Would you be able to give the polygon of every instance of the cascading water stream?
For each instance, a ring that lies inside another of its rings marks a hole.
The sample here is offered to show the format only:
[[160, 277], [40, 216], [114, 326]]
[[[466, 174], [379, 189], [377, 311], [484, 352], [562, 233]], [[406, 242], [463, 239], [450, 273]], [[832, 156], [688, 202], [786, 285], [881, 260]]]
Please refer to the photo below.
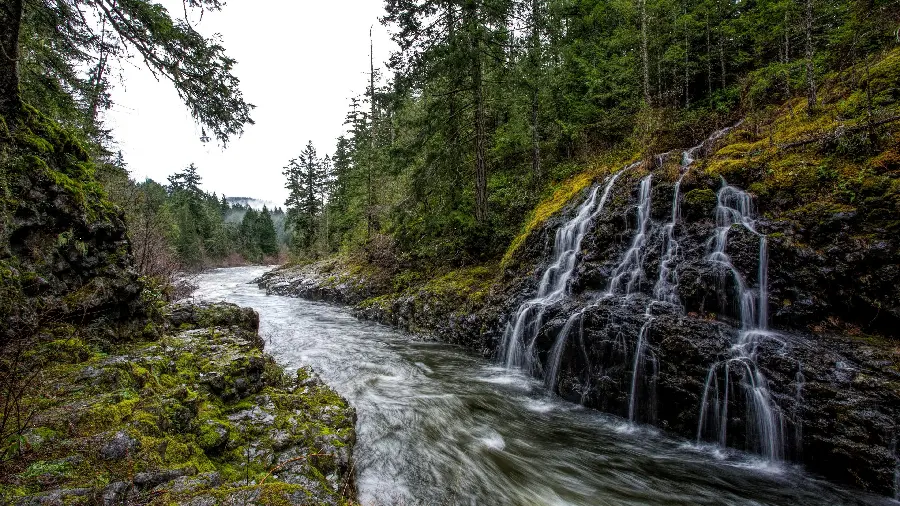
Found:
[[676, 238], [675, 231], [680, 215], [680, 191], [682, 182], [694, 161], [693, 154], [701, 145], [684, 152], [682, 156], [681, 173], [675, 184], [671, 208], [671, 218], [664, 228], [664, 248], [660, 263], [660, 273], [654, 289], [654, 299], [674, 305], [679, 304], [677, 289], [678, 280], [676, 267], [679, 250], [679, 245]]
[[[629, 395], [628, 418], [634, 423], [638, 413], [639, 396], [645, 365], [651, 328], [655, 319], [652, 315], [652, 305], [661, 302], [677, 307], [681, 305], [677, 293], [677, 266], [679, 251], [676, 229], [680, 216], [680, 196], [681, 185], [696, 157], [732, 129], [726, 128], [715, 132], [706, 140], [682, 153], [680, 175], [674, 187], [670, 219], [663, 229], [663, 245], [659, 275], [645, 309], [645, 321], [640, 330], [632, 357], [632, 372]], [[559, 268], [568, 244], [561, 240], [559, 230], [554, 248], [554, 261], [544, 274], [536, 297], [522, 304], [517, 312], [514, 325], [508, 325], [504, 338], [503, 353], [508, 367], [527, 366], [533, 373], [540, 372], [534, 347], [542, 321], [543, 311], [546, 306], [566, 296], [566, 285], [553, 284], [553, 275]], [[629, 247], [614, 269], [602, 299], [618, 296], [627, 299], [639, 293], [646, 276], [643, 268], [646, 244], [650, 227], [652, 174], [642, 178], [639, 188], [637, 208], [637, 227]], [[550, 349], [543, 370], [545, 386], [551, 391], [556, 387], [560, 365], [569, 335], [577, 325], [583, 327], [585, 307], [569, 316]], [[591, 198], [580, 208], [578, 216], [560, 230], [570, 228], [574, 222], [584, 223], [578, 219], [592, 204], [598, 190], [594, 189]], [[564, 270], [560, 277], [567, 281], [574, 267], [574, 250], [568, 270]], [[656, 156], [657, 166], [662, 166], [670, 153]], [[603, 203], [614, 179], [604, 191]]]
[[639, 190], [639, 200], [637, 206], [637, 220], [638, 226], [630, 246], [613, 272], [606, 292], [607, 296], [612, 296], [621, 290], [623, 282], [627, 276], [625, 286], [625, 295], [630, 295], [636, 292], [644, 276], [643, 265], [643, 252], [646, 241], [647, 231], [650, 220], [652, 174], [641, 179]]
[[651, 315], [652, 303], [659, 301], [666, 302], [673, 305], [678, 304], [677, 288], [677, 274], [675, 269], [679, 248], [674, 231], [680, 216], [680, 188], [683, 180], [695, 160], [693, 155], [705, 144], [701, 144], [686, 151], [682, 154], [681, 167], [681, 173], [675, 184], [671, 208], [671, 219], [665, 226], [663, 230], [664, 238], [664, 250], [661, 257], [659, 277], [654, 287], [654, 297], [648, 303], [645, 309], [645, 316], [646, 320], [639, 333], [634, 355], [629, 403], [628, 417], [630, 422], [636, 422], [638, 396], [638, 389], [644, 352], [649, 336], [649, 332], [654, 319]]
[[[732, 364], [739, 366], [736, 373], [741, 375], [740, 387], [744, 390], [747, 400], [747, 434], [756, 438], [753, 442], [759, 452], [770, 460], [777, 461], [783, 457], [782, 422], [781, 413], [772, 401], [767, 380], [756, 364], [756, 349], [761, 340], [775, 337], [768, 329], [768, 282], [767, 237], [756, 230], [751, 198], [746, 192], [729, 185], [724, 181], [717, 197], [716, 220], [717, 228], [710, 242], [711, 250], [708, 260], [729, 272], [734, 283], [739, 305], [740, 329], [731, 350], [732, 357], [712, 365], [708, 374], [704, 390], [697, 430], [698, 443], [709, 431], [708, 423], [712, 423], [719, 443], [724, 446], [727, 442], [728, 407]], [[739, 225], [759, 237], [759, 262], [756, 289], [752, 288], [733, 264], [726, 250], [728, 243], [728, 235], [734, 225]], [[720, 408], [719, 400], [718, 373], [723, 370], [724, 398]], [[710, 399], [711, 392], [715, 396], [711, 406]]]
[[643, 359], [645, 347], [650, 328], [655, 318], [648, 316], [639, 333], [638, 340], [635, 349], [632, 373], [631, 387], [629, 398], [629, 403], [628, 418], [630, 422], [635, 422], [638, 392], [637, 391], [641, 368], [641, 363]]
[[555, 388], [561, 361], [567, 338], [577, 320], [580, 326], [579, 331], [583, 325], [583, 315], [584, 311], [583, 309], [572, 314], [568, 319], [558, 335], [548, 356], [544, 377], [544, 383], [546, 388], [551, 391]]
[[553, 252], [553, 260], [542, 276], [536, 296], [522, 303], [518, 309], [513, 324], [508, 324], [504, 333], [503, 345], [501, 349], [505, 364], [508, 368], [517, 367], [525, 367], [533, 371], [539, 367], [533, 348], [534, 342], [540, 328], [544, 309], [549, 305], [561, 300], [567, 296], [568, 282], [574, 270], [582, 241], [593, 219], [602, 212], [608, 199], [611, 188], [624, 170], [610, 176], [598, 201], [599, 186], [595, 186], [586, 201], [579, 207], [575, 217], [558, 229], [555, 236]]
[[[681, 159], [680, 175], [675, 184], [673, 194], [670, 221], [663, 227], [663, 250], [660, 261], [659, 276], [653, 290], [653, 297], [645, 308], [645, 322], [640, 331], [634, 353], [628, 415], [630, 423], [636, 421], [638, 390], [644, 352], [647, 346], [651, 326], [654, 320], [651, 310], [654, 303], [663, 302], [675, 306], [680, 306], [677, 290], [678, 280], [676, 267], [679, 253], [679, 246], [675, 232], [680, 216], [680, 191], [682, 182], [701, 151], [729, 132], [734, 127], [729, 127], [717, 131], [701, 143], [683, 152]], [[662, 166], [669, 153], [657, 156], [658, 166]]]

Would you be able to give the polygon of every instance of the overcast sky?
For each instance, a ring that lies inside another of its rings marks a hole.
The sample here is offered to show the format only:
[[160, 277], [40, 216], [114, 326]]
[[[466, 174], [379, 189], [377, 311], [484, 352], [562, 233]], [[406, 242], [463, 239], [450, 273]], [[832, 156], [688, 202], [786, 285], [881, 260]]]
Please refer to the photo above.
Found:
[[[253, 197], [283, 203], [286, 196], [281, 170], [289, 159], [297, 156], [308, 140], [312, 140], [321, 157], [333, 151], [336, 138], [344, 132], [343, 120], [351, 97], [363, 93], [367, 86], [369, 62], [369, 27], [374, 25], [376, 67], [384, 67], [392, 48], [387, 30], [377, 22], [383, 12], [381, 0], [231, 0], [221, 13], [208, 13], [194, 26], [205, 35], [221, 33], [228, 54], [239, 62], [233, 70], [240, 80], [245, 99], [257, 106], [251, 115], [257, 124], [247, 127], [243, 137], [233, 139], [225, 150], [213, 143], [205, 144], [199, 142], [200, 132], [168, 81], [156, 81], [137, 58], [124, 65], [122, 84], [117, 84], [112, 94], [115, 105], [105, 116], [133, 176], [137, 181], [148, 177], [161, 182], [193, 161], [198, 167], [206, 190], [220, 195]], [[182, 2], [178, 0], [159, 0], [176, 16], [183, 16]]]

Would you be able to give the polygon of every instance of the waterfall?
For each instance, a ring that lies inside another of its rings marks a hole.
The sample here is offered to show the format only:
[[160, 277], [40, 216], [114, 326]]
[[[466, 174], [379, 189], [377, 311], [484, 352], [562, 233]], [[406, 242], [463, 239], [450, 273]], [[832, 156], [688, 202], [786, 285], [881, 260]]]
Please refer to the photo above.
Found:
[[501, 354], [507, 367], [525, 367], [534, 372], [539, 368], [533, 346], [541, 326], [544, 308], [567, 297], [568, 283], [575, 268], [582, 241], [593, 219], [601, 213], [608, 199], [611, 189], [624, 170], [610, 176], [598, 201], [599, 186], [593, 187], [587, 199], [579, 207], [574, 217], [557, 230], [554, 241], [553, 254], [550, 264], [543, 274], [535, 297], [524, 302], [519, 306], [512, 324], [508, 324], [504, 333]]
[[648, 175], [641, 180], [639, 191], [639, 200], [637, 206], [637, 217], [638, 227], [633, 238], [631, 245], [613, 272], [607, 291], [607, 296], [615, 295], [620, 289], [624, 278], [628, 278], [625, 288], [625, 294], [630, 295], [634, 293], [644, 276], [643, 265], [643, 249], [646, 242], [647, 229], [650, 221], [651, 201], [651, 189], [652, 175]]
[[[631, 422], [635, 422], [639, 382], [644, 351], [647, 345], [650, 327], [652, 324], [651, 309], [653, 302], [663, 302], [675, 306], [680, 305], [677, 289], [678, 284], [677, 267], [679, 246], [675, 232], [680, 216], [680, 192], [682, 183], [700, 152], [729, 132], [734, 127], [729, 127], [717, 131], [701, 143], [683, 152], [681, 159], [680, 175], [675, 184], [672, 199], [670, 220], [663, 228], [663, 250], [660, 261], [659, 276], [653, 290], [653, 300], [649, 301], [645, 309], [645, 322], [640, 331], [634, 354], [628, 415]], [[658, 166], [662, 166], [669, 154], [665, 153], [657, 157]]]
[[[556, 337], [543, 365], [539, 362], [536, 346], [546, 307], [568, 297], [568, 282], [574, 270], [583, 237], [594, 217], [602, 211], [614, 183], [621, 173], [640, 164], [635, 163], [609, 178], [598, 202], [599, 187], [593, 188], [587, 200], [579, 207], [575, 217], [557, 230], [550, 266], [543, 273], [536, 296], [521, 304], [505, 330], [501, 347], [501, 356], [507, 367], [523, 367], [533, 374], [542, 375], [548, 391], [556, 388], [563, 355], [571, 334], [576, 331], [582, 340], [586, 306], [570, 315]], [[680, 218], [681, 185], [696, 158], [704, 154], [714, 142], [729, 132], [729, 127], [715, 132], [700, 144], [682, 152], [680, 174], [675, 184], [672, 200], [670, 218], [663, 228], [663, 248], [660, 260], [659, 276], [652, 288], [652, 296], [647, 298], [643, 324], [638, 334], [630, 364], [632, 371], [629, 392], [628, 419], [636, 422], [648, 374], [651, 391], [655, 388], [658, 365], [649, 343], [654, 319], [652, 305], [661, 302], [677, 308], [681, 305], [677, 293], [677, 265], [680, 254], [676, 231]], [[636, 207], [636, 228], [630, 244], [611, 273], [606, 290], [600, 298], [620, 297], [624, 300], [639, 296], [646, 279], [644, 264], [648, 235], [651, 231], [651, 199], [653, 174], [641, 178]], [[655, 156], [656, 167], [661, 167], [673, 153], [669, 152]], [[766, 315], [757, 311], [755, 307], [747, 312], [765, 320]], [[721, 236], [722, 248], [715, 248], [723, 254], [727, 230]], [[749, 223], [749, 199], [746, 213]], [[652, 372], [647, 365], [652, 362]], [[621, 345], [626, 343], [624, 335]]]
[[681, 173], [675, 184], [671, 208], [671, 219], [665, 226], [663, 231], [664, 239], [664, 249], [661, 257], [659, 277], [654, 288], [654, 299], [675, 305], [679, 304], [677, 292], [678, 279], [676, 269], [679, 247], [675, 234], [675, 229], [680, 217], [680, 190], [682, 182], [694, 161], [693, 154], [702, 144], [682, 153]]
[[899, 436], [895, 435], [893, 443], [893, 450], [895, 458], [894, 486], [894, 499], [900, 501], [900, 451], [898, 451], [898, 437]]
[[583, 326], [583, 315], [584, 311], [583, 309], [572, 314], [568, 319], [558, 335], [552, 348], [548, 356], [544, 377], [545, 387], [549, 390], [553, 390], [556, 384], [563, 351], [569, 334], [576, 321], [579, 322], [581, 332]]
[[[728, 127], [717, 131], [701, 143], [683, 152], [681, 162], [681, 173], [674, 186], [670, 220], [663, 229], [663, 253], [661, 257], [659, 277], [655, 286], [653, 294], [655, 300], [675, 305], [680, 303], [677, 293], [678, 278], [676, 268], [679, 251], [679, 246], [675, 234], [675, 229], [680, 218], [680, 191], [682, 182], [689, 171], [699, 153], [708, 148], [713, 143], [731, 131], [735, 127]], [[658, 155], [660, 167], [668, 154]]]
[[629, 404], [628, 415], [629, 421], [634, 422], [636, 413], [637, 401], [637, 392], [640, 369], [642, 360], [644, 353], [644, 348], [653, 318], [649, 317], [645, 322], [640, 330], [637, 343], [635, 349], [633, 364], [631, 386], [629, 398]]
[[[779, 460], [783, 457], [782, 418], [780, 411], [772, 401], [767, 380], [756, 364], [756, 348], [763, 339], [776, 338], [768, 330], [768, 282], [767, 237], [757, 231], [750, 195], [745, 192], [726, 183], [723, 179], [717, 198], [716, 217], [716, 229], [710, 243], [709, 261], [720, 266], [731, 274], [739, 304], [740, 329], [731, 350], [731, 358], [711, 365], [705, 385], [698, 424], [698, 442], [707, 432], [709, 422], [715, 425], [719, 443], [725, 445], [727, 441], [728, 407], [728, 397], [731, 386], [732, 365], [736, 366], [735, 374], [742, 376], [739, 383], [747, 397], [747, 437], [755, 437], [756, 450], [771, 460]], [[739, 271], [735, 267], [726, 251], [729, 233], [734, 225], [739, 225], [759, 237], [759, 260], [757, 289], [750, 287]], [[725, 392], [721, 411], [715, 409], [710, 412], [709, 395], [714, 394], [718, 406], [718, 371], [724, 371], [723, 379]]]
[[806, 379], [802, 371], [802, 364], [798, 364], [798, 370], [795, 374], [795, 380], [796, 386], [793, 413], [795, 431], [794, 435], [794, 439], [796, 443], [796, 454], [799, 455], [802, 451], [802, 435], [803, 425], [802, 420], [803, 394], [803, 390], [805, 386]]

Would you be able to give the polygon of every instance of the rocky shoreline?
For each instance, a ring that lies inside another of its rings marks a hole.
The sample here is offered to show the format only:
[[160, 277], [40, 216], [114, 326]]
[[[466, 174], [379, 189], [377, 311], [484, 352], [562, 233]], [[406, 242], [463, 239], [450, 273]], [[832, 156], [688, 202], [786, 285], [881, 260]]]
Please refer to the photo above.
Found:
[[197, 506], [223, 504], [352, 504], [356, 496], [352, 452], [355, 441], [355, 410], [306, 368], [290, 376], [263, 351], [263, 342], [258, 333], [259, 316], [251, 309], [224, 304], [174, 305], [164, 308], [162, 321], [154, 324], [158, 338], [110, 343], [96, 342], [80, 336], [54, 340], [34, 351], [49, 356], [21, 404], [32, 412], [18, 448], [6, 450], [17, 452], [17, 458], [2, 463], [0, 495], [4, 504], [29, 505], [80, 504], [189, 504]]

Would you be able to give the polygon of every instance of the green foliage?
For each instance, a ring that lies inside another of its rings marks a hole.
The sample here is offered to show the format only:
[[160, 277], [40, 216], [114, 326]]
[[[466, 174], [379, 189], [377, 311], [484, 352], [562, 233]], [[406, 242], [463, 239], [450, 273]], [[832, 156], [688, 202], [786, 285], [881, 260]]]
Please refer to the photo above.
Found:
[[[852, 68], [854, 95], [842, 112], [847, 118], [897, 101], [883, 60], [873, 56], [896, 43], [892, 34], [900, 20], [899, 1], [816, 0], [811, 26], [805, 24], [805, 6], [788, 0], [729, 3], [719, 0], [693, 2], [570, 0], [475, 0], [470, 2], [390, 1], [383, 19], [399, 48], [390, 61], [391, 76], [379, 86], [377, 70], [364, 96], [352, 99], [346, 121], [348, 132], [339, 139], [334, 154], [334, 179], [313, 228], [309, 212], [297, 229], [304, 250], [323, 243], [317, 252], [358, 252], [371, 262], [379, 255], [400, 269], [479, 263], [503, 257], [507, 263], [526, 236], [599, 175], [592, 167], [615, 167], [623, 161], [696, 144], [715, 129], [734, 124], [742, 116], [754, 123], [784, 102], [809, 93], [811, 85], [824, 101], [837, 72]], [[835, 152], [846, 158], [866, 159], [873, 145], [868, 131], [838, 137]], [[761, 146], [753, 146], [750, 151], [720, 162], [710, 172], [732, 177], [747, 171], [744, 157]], [[484, 146], [488, 219], [479, 219], [480, 144]], [[818, 116], [801, 130], [789, 133], [792, 140], [825, 128], [830, 121]]]
[[206, 266], [239, 262], [262, 262], [264, 258], [278, 255], [283, 242], [275, 223], [283, 225], [284, 213], [281, 209], [256, 211], [242, 204], [230, 204], [227, 199], [204, 191], [197, 167], [192, 164], [184, 170], [170, 176], [166, 187], [151, 180], [135, 183], [129, 180], [124, 170], [113, 168], [108, 171], [105, 186], [112, 189], [112, 196], [125, 210], [137, 266], [140, 272], [148, 278], [170, 279], [179, 268], [195, 269]]
[[325, 196], [328, 191], [330, 162], [328, 158], [324, 160], [318, 158], [315, 148], [310, 140], [299, 157], [290, 160], [283, 173], [287, 179], [286, 187], [290, 193], [285, 203], [287, 210], [287, 223], [292, 231], [292, 248], [296, 254], [304, 255], [314, 254], [313, 248], [315, 244], [318, 231], [319, 218], [325, 207], [324, 202]]
[[[163, 6], [148, 0], [133, 0], [126, 2], [71, 0], [25, 3], [20, 40], [22, 91], [23, 98], [64, 124], [79, 129], [83, 136], [102, 143], [107, 138], [97, 119], [98, 111], [111, 106], [109, 91], [111, 85], [112, 63], [137, 54], [154, 74], [169, 80], [195, 120], [212, 134], [222, 144], [242, 133], [244, 125], [252, 123], [250, 112], [254, 106], [245, 102], [239, 88], [239, 81], [232, 72], [236, 61], [226, 55], [218, 37], [206, 38], [194, 29], [187, 19], [173, 18]], [[223, 4], [218, 0], [192, 0], [185, 3], [185, 15], [189, 7], [201, 10], [220, 10]]]

